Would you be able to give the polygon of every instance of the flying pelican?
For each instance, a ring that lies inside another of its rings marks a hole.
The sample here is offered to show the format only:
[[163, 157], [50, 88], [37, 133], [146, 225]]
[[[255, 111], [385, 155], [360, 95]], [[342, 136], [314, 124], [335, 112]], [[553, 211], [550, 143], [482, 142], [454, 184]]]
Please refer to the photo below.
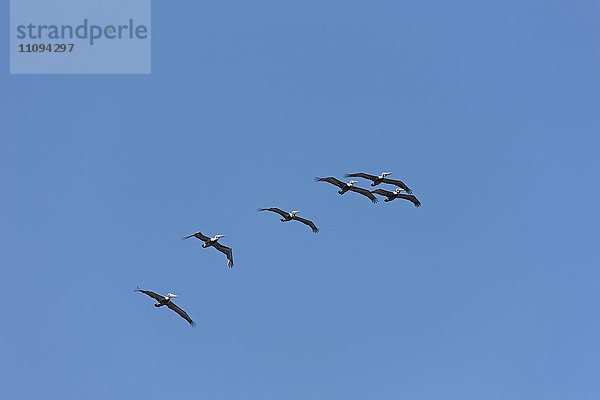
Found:
[[258, 211], [271, 211], [276, 213], [284, 217], [280, 220], [283, 222], [291, 221], [292, 220], [296, 220], [303, 223], [307, 225], [311, 228], [314, 233], [318, 233], [319, 230], [312, 221], [300, 217], [296, 217], [299, 211], [293, 211], [289, 213], [277, 208], [273, 207], [272, 208], [258, 209]]
[[370, 186], [376, 186], [382, 183], [392, 184], [397, 186], [401, 188], [409, 194], [412, 194], [412, 190], [401, 181], [399, 180], [389, 179], [386, 177], [392, 173], [390, 172], [383, 172], [381, 175], [377, 176], [364, 173], [360, 173], [346, 174], [345, 177], [359, 177], [367, 179], [373, 181]]
[[196, 326], [195, 322], [189, 317], [187, 313], [180, 308], [171, 301], [171, 298], [177, 298], [178, 296], [174, 294], [168, 293], [165, 297], [151, 291], [142, 290], [138, 287], [133, 291], [143, 293], [153, 298], [158, 301], [153, 305], [156, 307], [166, 306], [177, 313], [189, 323], [192, 327]]
[[217, 242], [221, 238], [226, 236], [224, 235], [217, 235], [212, 238], [205, 236], [200, 232], [197, 232], [193, 234], [182, 238], [182, 241], [189, 238], [194, 237], [204, 242], [201, 247], [205, 248], [213, 246], [219, 251], [223, 253], [227, 256], [227, 265], [229, 268], [233, 268], [234, 264], [233, 262], [232, 249], [221, 244]]
[[402, 189], [401, 188], [397, 188], [392, 192], [381, 189], [377, 189], [371, 192], [387, 197], [383, 202], [388, 202], [398, 198], [406, 199], [413, 203], [416, 207], [420, 207], [422, 205], [419, 201], [414, 195], [410, 194], [411, 195], [401, 193]]
[[369, 198], [373, 203], [377, 203], [378, 200], [369, 190], [361, 188], [355, 187], [354, 184], [359, 182], [351, 180], [347, 183], [342, 182], [333, 177], [321, 178], [316, 177], [315, 180], [319, 182], [323, 182], [322, 181], [330, 183], [340, 188], [338, 192], [341, 196], [348, 191], [353, 191], [361, 194]]

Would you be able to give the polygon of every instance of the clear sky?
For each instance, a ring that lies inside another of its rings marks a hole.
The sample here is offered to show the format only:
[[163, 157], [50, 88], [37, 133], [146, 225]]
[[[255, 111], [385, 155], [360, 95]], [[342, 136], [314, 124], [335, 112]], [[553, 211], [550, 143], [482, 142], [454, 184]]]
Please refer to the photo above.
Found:
[[[596, 1], [248, 1], [153, 1], [151, 76], [77, 76], [9, 75], [8, 40], [1, 41], [0, 110], [0, 237], [2, 305], [0, 396], [4, 399], [113, 399], [150, 398], [247, 399], [409, 399], [510, 400], [599, 399], [600, 393], [598, 210], [600, 54], [600, 7]], [[374, 173], [389, 171], [410, 185], [423, 204], [420, 209], [402, 201], [374, 204], [353, 192], [340, 197], [333, 186], [312, 181], [315, 176], [336, 176], [359, 171]], [[179, 294], [176, 302], [199, 324], [195, 329], [166, 308], [155, 309], [150, 298], [131, 291], [137, 286], [158, 292]], [[234, 248], [235, 269], [227, 269], [223, 254], [181, 237], [199, 230], [209, 235], [226, 234], [221, 242]], [[257, 206], [299, 210], [322, 230], [317, 235], [299, 223], [280, 223], [277, 215], [256, 212]], [[0, 7], [8, 25], [8, 1]]]

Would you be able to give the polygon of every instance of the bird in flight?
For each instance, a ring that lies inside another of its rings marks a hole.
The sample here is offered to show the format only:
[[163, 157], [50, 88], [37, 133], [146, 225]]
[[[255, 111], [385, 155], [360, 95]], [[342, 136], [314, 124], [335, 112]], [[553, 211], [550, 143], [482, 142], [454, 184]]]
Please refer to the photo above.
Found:
[[283, 217], [280, 221], [285, 222], [295, 220], [305, 224], [311, 228], [314, 233], [318, 233], [319, 230], [312, 221], [296, 216], [300, 211], [292, 211], [288, 213], [280, 209], [275, 207], [270, 208], [265, 208], [263, 209], [259, 208], [258, 211], [269, 211], [274, 212], [278, 214]]
[[192, 327], [196, 326], [195, 322], [188, 316], [189, 315], [170, 300], [179, 296], [169, 293], [165, 296], [162, 296], [156, 293], [151, 291], [143, 290], [138, 287], [133, 292], [140, 292], [147, 295], [147, 296], [151, 297], [157, 301], [154, 305], [156, 307], [161, 307], [166, 305], [168, 308], [174, 311], [187, 321]]
[[336, 186], [340, 188], [338, 192], [341, 196], [348, 191], [352, 191], [363, 195], [369, 198], [373, 203], [377, 203], [378, 199], [368, 190], [354, 186], [355, 183], [359, 182], [352, 180], [347, 183], [342, 182], [334, 177], [320, 178], [316, 177], [315, 180], [319, 182], [327, 182]]
[[383, 202], [388, 202], [398, 198], [404, 199], [409, 201], [413, 203], [416, 207], [420, 207], [421, 205], [420, 201], [414, 195], [410, 194], [405, 194], [401, 193], [402, 189], [398, 188], [392, 192], [381, 189], [377, 189], [371, 192], [377, 194], [387, 197]]
[[217, 242], [221, 238], [226, 236], [224, 235], [216, 235], [212, 238], [207, 237], [200, 232], [197, 232], [193, 234], [182, 238], [182, 240], [189, 239], [187, 238], [195, 237], [200, 240], [204, 242], [202, 245], [203, 248], [211, 247], [211, 246], [215, 248], [219, 251], [225, 254], [227, 258], [227, 265], [229, 268], [233, 268], [234, 264], [233, 262], [232, 249], [221, 244]]

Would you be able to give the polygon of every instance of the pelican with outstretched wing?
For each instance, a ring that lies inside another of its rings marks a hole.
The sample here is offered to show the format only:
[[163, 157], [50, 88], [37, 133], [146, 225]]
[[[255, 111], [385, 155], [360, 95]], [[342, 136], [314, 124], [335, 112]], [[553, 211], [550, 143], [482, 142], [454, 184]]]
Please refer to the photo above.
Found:
[[295, 220], [305, 224], [311, 228], [314, 233], [318, 233], [319, 230], [312, 221], [296, 216], [300, 211], [292, 211], [288, 213], [280, 209], [275, 207], [265, 208], [263, 209], [259, 208], [258, 211], [269, 211], [274, 212], [282, 216], [281, 222], [285, 222]]
[[196, 326], [195, 322], [188, 316], [189, 315], [170, 300], [179, 296], [169, 293], [165, 296], [162, 296], [156, 293], [151, 291], [143, 290], [138, 287], [133, 292], [140, 292], [147, 295], [147, 296], [151, 297], [157, 301], [154, 305], [156, 307], [161, 307], [166, 305], [168, 308], [174, 311], [187, 321], [192, 327]]
[[232, 249], [221, 244], [217, 242], [221, 238], [226, 236], [224, 235], [216, 235], [212, 238], [208, 237], [204, 235], [200, 232], [197, 232], [193, 234], [182, 238], [182, 240], [189, 239], [187, 238], [195, 237], [200, 240], [204, 242], [202, 245], [203, 248], [211, 247], [211, 246], [215, 248], [219, 251], [225, 254], [227, 258], [227, 265], [229, 268], [233, 268], [234, 264], [233, 262]]
[[345, 177], [358, 177], [370, 180], [372, 181], [371, 186], [376, 186], [381, 183], [385, 183], [394, 185], [399, 187], [407, 193], [412, 195], [412, 190], [400, 180], [396, 180], [387, 178], [387, 176], [391, 174], [391, 172], [383, 172], [381, 175], [377, 176], [364, 173], [360, 173], [346, 174]]
[[402, 189], [398, 188], [393, 192], [388, 191], [381, 189], [377, 189], [371, 192], [377, 194], [387, 197], [383, 202], [388, 202], [398, 198], [404, 199], [409, 201], [413, 203], [416, 207], [420, 207], [421, 205], [420, 201], [414, 195], [410, 194], [405, 194], [401, 193]]
[[315, 180], [319, 182], [327, 182], [336, 186], [341, 189], [337, 192], [342, 195], [348, 191], [352, 191], [363, 195], [369, 198], [373, 203], [377, 203], [378, 199], [368, 190], [354, 186], [354, 184], [359, 182], [351, 180], [347, 184], [333, 177], [321, 178], [315, 178]]

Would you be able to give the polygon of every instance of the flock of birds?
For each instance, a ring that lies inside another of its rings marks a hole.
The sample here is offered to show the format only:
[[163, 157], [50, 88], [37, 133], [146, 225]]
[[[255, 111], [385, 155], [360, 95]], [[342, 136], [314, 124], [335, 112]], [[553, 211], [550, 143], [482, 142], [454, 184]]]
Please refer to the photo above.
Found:
[[[351, 179], [347, 184], [334, 177], [320, 178], [314, 178], [318, 182], [327, 182], [339, 188], [338, 194], [342, 195], [349, 191], [355, 192], [367, 197], [374, 203], [379, 202], [375, 195], [380, 195], [385, 197], [385, 203], [398, 199], [408, 200], [418, 208], [421, 204], [418, 199], [413, 194], [411, 189], [401, 181], [387, 178], [390, 172], [385, 172], [378, 176], [362, 173], [345, 174], [345, 177], [352, 178], [363, 178], [372, 181], [371, 186], [376, 186], [383, 183], [396, 186], [395, 191], [390, 191], [382, 189], [378, 189], [371, 191], [353, 185], [359, 182]], [[163, 296], [151, 291], [143, 290], [138, 287], [133, 291], [142, 293], [156, 300], [154, 306], [158, 308], [164, 306], [174, 311], [187, 321], [191, 326], [195, 326], [195, 323], [187, 314], [170, 300], [179, 296], [169, 293], [165, 296]], [[225, 235], [216, 235], [212, 238], [204, 235], [200, 231], [191, 235], [183, 237], [182, 240], [188, 239], [194, 237], [203, 242], [202, 248], [214, 247], [217, 250], [225, 254], [227, 259], [227, 265], [230, 269], [234, 266], [232, 249], [218, 242], [219, 239], [225, 237]], [[296, 216], [300, 211], [295, 211], [287, 212], [275, 207], [269, 208], [259, 208], [258, 212], [267, 211], [277, 213], [282, 217], [280, 221], [285, 222], [294, 220], [302, 223], [310, 227], [315, 234], [320, 231], [312, 221]]]

